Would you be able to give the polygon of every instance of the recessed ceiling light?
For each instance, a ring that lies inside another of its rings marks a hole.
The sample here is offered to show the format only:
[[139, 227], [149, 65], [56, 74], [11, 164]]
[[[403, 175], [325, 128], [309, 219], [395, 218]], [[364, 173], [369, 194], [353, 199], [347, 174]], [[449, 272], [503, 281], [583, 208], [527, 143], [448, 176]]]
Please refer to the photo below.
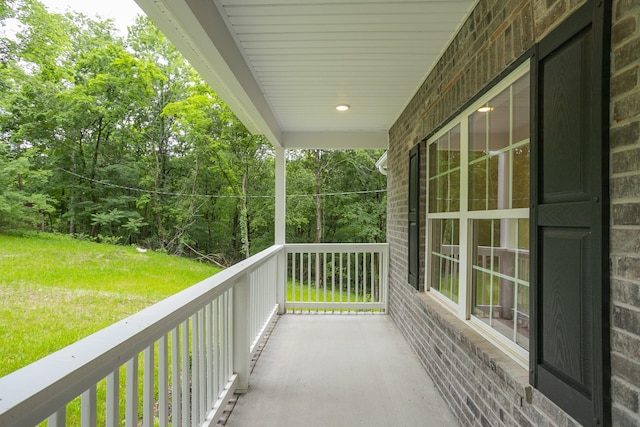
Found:
[[476, 111], [484, 113], [489, 112], [494, 110], [494, 108], [488, 106], [484, 106], [477, 109], [479, 110]]
[[350, 109], [350, 106], [346, 104], [340, 104], [336, 106], [336, 110], [342, 112], [346, 111]]

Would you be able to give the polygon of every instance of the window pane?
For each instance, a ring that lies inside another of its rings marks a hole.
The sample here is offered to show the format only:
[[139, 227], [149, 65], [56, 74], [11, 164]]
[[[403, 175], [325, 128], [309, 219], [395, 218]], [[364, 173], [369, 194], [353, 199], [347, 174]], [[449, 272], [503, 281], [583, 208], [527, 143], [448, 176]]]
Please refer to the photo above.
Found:
[[488, 102], [489, 110], [484, 114], [488, 115], [489, 123], [489, 151], [494, 152], [505, 149], [510, 143], [510, 88], [508, 88]]
[[438, 172], [437, 161], [437, 144], [433, 143], [435, 144], [430, 144], [428, 148], [428, 156], [429, 174], [429, 178], [437, 176]]
[[516, 303], [517, 303], [517, 315], [514, 321], [517, 328], [517, 343], [527, 350], [529, 349], [529, 338], [528, 334], [529, 328], [529, 272], [530, 268], [529, 255], [529, 219], [517, 219], [517, 231], [518, 237], [517, 242], [516, 263], [518, 283]]
[[529, 350], [529, 285], [518, 285], [517, 310], [514, 321], [517, 328], [516, 343], [527, 350]]
[[471, 165], [469, 169], [469, 210], [482, 210], [486, 209], [486, 185], [487, 161], [483, 160]]
[[450, 189], [449, 199], [448, 212], [456, 212], [460, 210], [460, 184], [460, 171], [461, 170], [457, 169], [450, 174], [451, 186], [450, 184], [449, 191]]
[[444, 174], [438, 178], [437, 203], [437, 212], [447, 212], [448, 192], [448, 174]]
[[[472, 266], [472, 315], [484, 322], [503, 335], [528, 350], [529, 312], [529, 288], [528, 219], [492, 219], [473, 221], [474, 236]], [[522, 228], [528, 230], [523, 233]]]
[[437, 149], [438, 153], [437, 160], [438, 174], [442, 174], [450, 169], [449, 160], [449, 147], [448, 135], [447, 133], [437, 141]]
[[451, 129], [450, 134], [450, 145], [451, 165], [451, 169], [458, 168], [460, 167], [460, 125], [456, 125], [455, 127]]
[[455, 219], [437, 219], [431, 221], [431, 247], [430, 284], [431, 288], [437, 290], [448, 298], [457, 303], [458, 302], [459, 280], [459, 220]]
[[487, 118], [485, 113], [475, 112], [469, 118], [469, 162], [487, 155], [487, 123], [486, 125]]
[[429, 180], [429, 189], [428, 187], [429, 195], [429, 212], [437, 212], [437, 185], [438, 183], [437, 178], [433, 178]]
[[[488, 163], [489, 167], [488, 180], [488, 196], [486, 208], [489, 209], [497, 209], [499, 206], [498, 200], [499, 194], [499, 188], [501, 191], [501, 195], [504, 199], [505, 187], [505, 171], [504, 152], [503, 154], [490, 157]], [[508, 188], [508, 172], [507, 170], [506, 183], [506, 188]], [[505, 206], [501, 206], [501, 208], [505, 208]]]
[[517, 242], [518, 246], [518, 277], [519, 279], [528, 283], [529, 281], [529, 219], [518, 219], [518, 238]]
[[517, 143], [529, 138], [530, 132], [530, 81], [529, 72], [519, 79], [513, 84], [513, 138], [512, 143]]
[[437, 207], [437, 212], [451, 212], [459, 210], [459, 189], [460, 171], [457, 170], [439, 177], [438, 181], [436, 201]]
[[437, 212], [437, 177], [438, 172], [437, 161], [437, 144], [433, 143], [428, 146], [428, 171], [429, 181], [428, 185], [429, 203], [429, 212]]
[[530, 148], [529, 144], [517, 147], [512, 150], [513, 158], [513, 174], [512, 207], [515, 208], [525, 208], [529, 207], [530, 181]]

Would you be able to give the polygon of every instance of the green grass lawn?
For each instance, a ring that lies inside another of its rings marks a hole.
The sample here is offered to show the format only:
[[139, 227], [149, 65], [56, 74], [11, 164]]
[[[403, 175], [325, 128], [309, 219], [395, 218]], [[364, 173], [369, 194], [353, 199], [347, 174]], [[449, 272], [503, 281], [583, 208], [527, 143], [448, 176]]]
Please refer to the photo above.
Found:
[[[371, 294], [371, 288], [367, 284], [367, 291], [364, 296], [362, 286], [360, 283], [357, 297], [353, 283], [350, 288], [344, 288], [341, 294], [339, 286], [335, 286], [335, 293], [331, 293], [331, 284], [327, 285], [326, 292], [323, 287], [318, 288], [314, 285], [309, 286], [306, 282], [302, 287], [298, 281], [294, 286], [289, 279], [287, 286], [287, 302], [321, 302], [352, 303], [375, 302]], [[379, 309], [351, 309], [342, 308], [338, 309], [330, 309], [331, 312], [349, 312], [354, 311], [379, 312]], [[289, 308], [287, 312], [298, 312], [302, 313], [319, 311], [316, 309], [293, 309]], [[324, 311], [324, 309], [319, 310]]]
[[322, 287], [318, 288], [314, 285], [305, 284], [302, 286], [297, 282], [294, 288], [290, 280], [288, 281], [287, 290], [287, 301], [292, 302], [325, 302], [325, 297], [327, 302], [372, 302], [371, 290], [368, 284], [366, 295], [363, 295], [363, 291], [360, 284], [357, 297], [353, 284], [350, 291], [343, 289], [341, 295], [339, 287], [335, 286], [335, 293], [331, 293], [331, 284], [327, 285], [326, 290]]
[[154, 252], [138, 253], [134, 247], [115, 246], [75, 240], [67, 236], [40, 234], [24, 237], [0, 235], [0, 377], [43, 357], [204, 279], [216, 273], [219, 269], [209, 265]]

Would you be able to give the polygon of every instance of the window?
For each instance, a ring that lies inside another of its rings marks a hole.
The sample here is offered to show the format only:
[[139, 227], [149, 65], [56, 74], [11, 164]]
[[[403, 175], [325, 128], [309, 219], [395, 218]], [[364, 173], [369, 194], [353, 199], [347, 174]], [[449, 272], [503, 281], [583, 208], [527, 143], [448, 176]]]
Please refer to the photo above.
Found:
[[427, 141], [427, 273], [425, 286], [433, 295], [490, 339], [505, 348], [522, 364], [526, 363], [529, 346], [529, 138], [529, 62], [519, 67], [453, 121]]

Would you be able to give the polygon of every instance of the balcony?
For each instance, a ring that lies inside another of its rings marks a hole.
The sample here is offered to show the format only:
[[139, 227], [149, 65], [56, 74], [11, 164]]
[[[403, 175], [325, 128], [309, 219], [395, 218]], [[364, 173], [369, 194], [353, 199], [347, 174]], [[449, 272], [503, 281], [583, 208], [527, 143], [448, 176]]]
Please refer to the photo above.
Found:
[[[317, 245], [277, 245], [140, 312], [5, 377], [0, 378], [0, 426], [34, 426], [46, 420], [48, 426], [80, 425], [135, 426], [209, 426], [217, 424], [233, 394], [243, 394], [227, 425], [299, 425], [302, 419], [306, 425], [416, 425], [416, 420], [434, 420], [436, 426], [455, 423], [420, 364], [387, 316], [388, 245], [384, 244], [325, 244]], [[272, 335], [250, 378], [250, 364], [274, 323]]]

